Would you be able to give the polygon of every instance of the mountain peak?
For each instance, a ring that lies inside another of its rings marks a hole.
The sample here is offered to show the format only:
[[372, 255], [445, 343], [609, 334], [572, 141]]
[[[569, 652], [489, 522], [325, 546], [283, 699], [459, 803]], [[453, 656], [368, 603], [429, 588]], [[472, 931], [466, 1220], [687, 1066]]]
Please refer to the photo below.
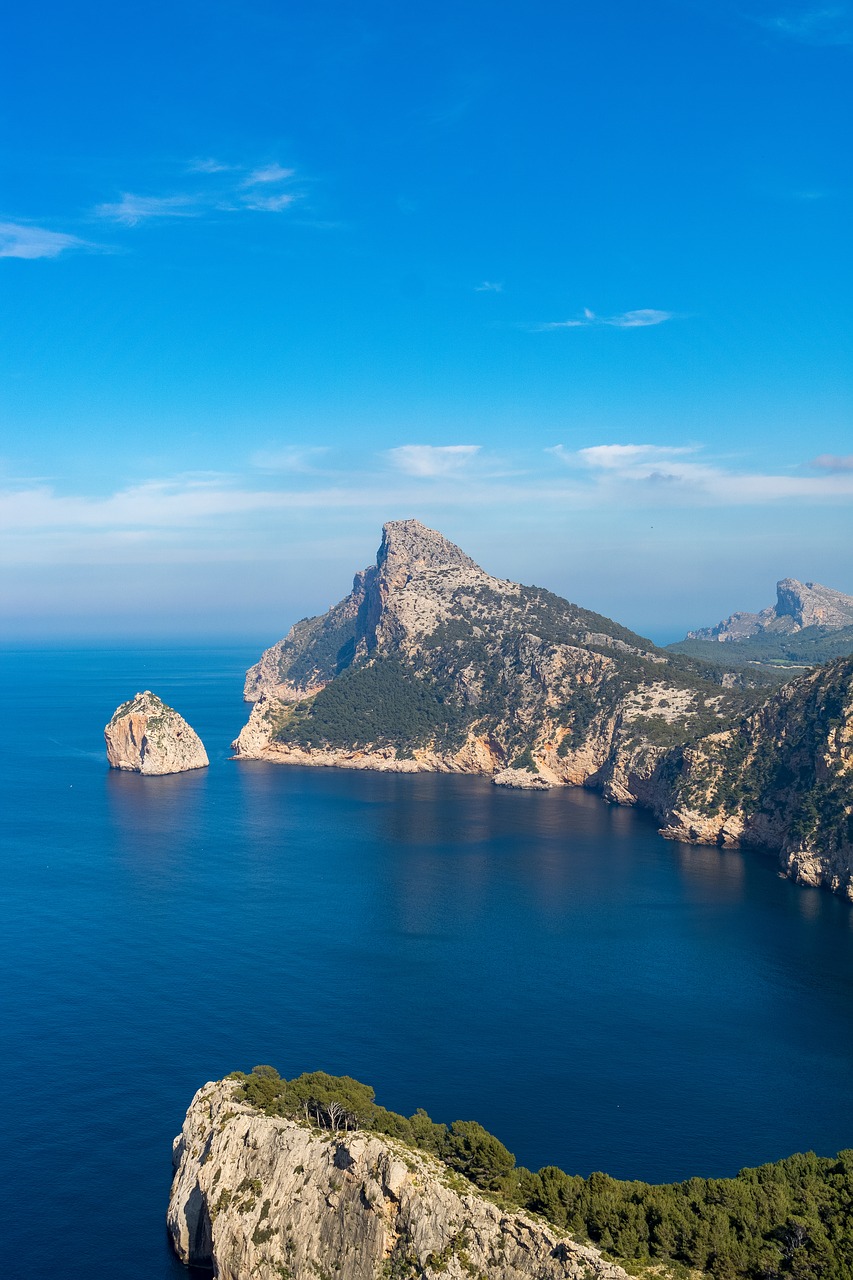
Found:
[[853, 597], [814, 582], [803, 582], [790, 577], [779, 580], [776, 585], [776, 603], [756, 613], [739, 612], [731, 615], [713, 627], [688, 632], [687, 641], [740, 642], [768, 634], [787, 635], [812, 627], [819, 627], [828, 632], [839, 630], [853, 626]]
[[853, 625], [853, 598], [842, 593], [814, 582], [804, 582], [791, 578], [786, 578], [777, 582], [777, 602], [775, 612], [777, 618], [791, 617], [799, 628], [814, 626], [837, 628]]
[[457, 546], [441, 534], [415, 519], [388, 521], [383, 527], [382, 540], [377, 556], [377, 566], [385, 580], [392, 585], [399, 585], [419, 571], [461, 567], [477, 569], [476, 563]]

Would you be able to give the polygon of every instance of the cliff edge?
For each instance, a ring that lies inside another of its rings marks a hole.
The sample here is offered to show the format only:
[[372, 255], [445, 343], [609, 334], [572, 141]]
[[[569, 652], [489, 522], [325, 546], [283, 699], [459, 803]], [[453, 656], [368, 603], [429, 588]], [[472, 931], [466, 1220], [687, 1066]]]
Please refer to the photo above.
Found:
[[209, 1267], [224, 1280], [316, 1280], [318, 1276], [335, 1276], [337, 1280], [478, 1280], [628, 1280], [626, 1271], [604, 1259], [598, 1251], [565, 1238], [527, 1215], [503, 1210], [437, 1159], [385, 1136], [364, 1132], [328, 1132], [304, 1122], [263, 1114], [234, 1096], [239, 1091], [233, 1079], [206, 1084], [194, 1097], [173, 1150], [175, 1172], [167, 1218], [169, 1234], [178, 1257], [187, 1265]]

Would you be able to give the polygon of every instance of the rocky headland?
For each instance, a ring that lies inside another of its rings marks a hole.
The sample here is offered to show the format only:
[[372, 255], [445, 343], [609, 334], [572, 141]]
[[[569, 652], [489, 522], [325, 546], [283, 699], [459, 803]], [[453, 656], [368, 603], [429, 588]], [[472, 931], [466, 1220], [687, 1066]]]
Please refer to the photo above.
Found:
[[[664, 1280], [841, 1280], [851, 1274], [853, 1247], [848, 1224], [853, 1206], [853, 1150], [830, 1157], [800, 1154], [723, 1179], [694, 1176], [681, 1183], [657, 1184], [619, 1180], [597, 1171], [585, 1177], [548, 1165], [535, 1172], [519, 1166], [504, 1144], [475, 1121], [435, 1122], [421, 1109], [408, 1118], [376, 1104], [373, 1089], [350, 1077], [312, 1071], [287, 1081], [268, 1065], [205, 1085], [194, 1098], [173, 1148], [174, 1176], [167, 1218], [172, 1245], [183, 1263], [213, 1271], [222, 1280], [550, 1280], [626, 1280], [627, 1273]], [[520, 1094], [519, 1105], [542, 1105]]]
[[[299, 622], [248, 671], [244, 696], [255, 705], [234, 747], [237, 756], [292, 763], [407, 772], [423, 770], [481, 773], [512, 787], [587, 786], [615, 802], [646, 807], [656, 815], [666, 836], [691, 842], [756, 847], [778, 855], [785, 873], [804, 883], [824, 885], [853, 899], [853, 797], [852, 792], [853, 658], [839, 660], [781, 686], [768, 684], [760, 670], [729, 668], [657, 646], [613, 622], [540, 589], [493, 578], [439, 533], [409, 519], [385, 525], [376, 564], [356, 575], [351, 594], [324, 615]], [[718, 654], [733, 646], [716, 644]]]
[[151, 691], [143, 691], [117, 708], [104, 730], [109, 767], [151, 775], [167, 775], [206, 767], [210, 762], [200, 738], [185, 720]]
[[310, 1280], [333, 1276], [340, 1280], [467, 1280], [627, 1280], [627, 1273], [593, 1248], [575, 1242], [528, 1215], [504, 1209], [440, 1160], [383, 1134], [347, 1131], [344, 1119], [334, 1133], [309, 1121], [266, 1115], [240, 1098], [234, 1079], [206, 1084], [194, 1097], [173, 1152], [175, 1172], [167, 1218], [169, 1234], [178, 1257], [186, 1264], [209, 1268], [224, 1280]]
[[776, 603], [756, 613], [736, 612], [714, 626], [688, 632], [686, 639], [669, 647], [670, 650], [713, 661], [719, 659], [719, 645], [725, 645], [725, 661], [729, 663], [767, 663], [807, 666], [853, 653], [853, 597], [813, 582], [804, 583], [792, 578], [785, 578], [776, 583]]

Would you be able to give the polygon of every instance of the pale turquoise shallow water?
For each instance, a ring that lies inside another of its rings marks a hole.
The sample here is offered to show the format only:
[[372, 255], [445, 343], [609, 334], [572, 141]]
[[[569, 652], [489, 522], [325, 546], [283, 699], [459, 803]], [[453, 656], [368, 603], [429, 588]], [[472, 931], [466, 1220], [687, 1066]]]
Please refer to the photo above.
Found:
[[[172, 1277], [184, 1274], [168, 1253], [163, 1226], [172, 1139], [195, 1087], [232, 1069], [267, 1060], [287, 1074], [320, 1067], [371, 1081], [384, 1104], [407, 1113], [422, 1104], [438, 1119], [477, 1118], [529, 1163], [661, 1180], [701, 1173], [723, 1174], [803, 1148], [828, 1153], [853, 1143], [853, 911], [830, 895], [791, 886], [761, 857], [682, 847], [659, 839], [652, 820], [582, 792], [516, 793], [479, 779], [298, 770], [228, 760], [228, 743], [243, 721], [242, 674], [257, 649], [5, 652], [0, 657], [4, 706], [0, 781], [3, 814], [2, 1031], [6, 1097], [0, 1205], [7, 1277]], [[166, 780], [116, 774], [105, 767], [101, 727], [118, 702], [149, 686], [187, 715], [209, 746], [211, 769]]]

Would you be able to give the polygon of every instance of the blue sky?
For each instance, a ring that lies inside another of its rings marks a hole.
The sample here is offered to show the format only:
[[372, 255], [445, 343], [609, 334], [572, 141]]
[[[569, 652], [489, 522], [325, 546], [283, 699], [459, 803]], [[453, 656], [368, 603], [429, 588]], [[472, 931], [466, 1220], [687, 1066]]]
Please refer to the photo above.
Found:
[[598, 3], [312, 3], [155, 3], [134, 11], [84, 2], [14, 10], [3, 41], [0, 212], [2, 625], [9, 638], [276, 636], [296, 617], [323, 609], [347, 590], [352, 572], [372, 560], [383, 519], [414, 515], [443, 530], [496, 574], [544, 585], [660, 639], [772, 600], [775, 578], [791, 574], [853, 592], [850, 301], [852, 11], [850, 5], [602, 0]]

